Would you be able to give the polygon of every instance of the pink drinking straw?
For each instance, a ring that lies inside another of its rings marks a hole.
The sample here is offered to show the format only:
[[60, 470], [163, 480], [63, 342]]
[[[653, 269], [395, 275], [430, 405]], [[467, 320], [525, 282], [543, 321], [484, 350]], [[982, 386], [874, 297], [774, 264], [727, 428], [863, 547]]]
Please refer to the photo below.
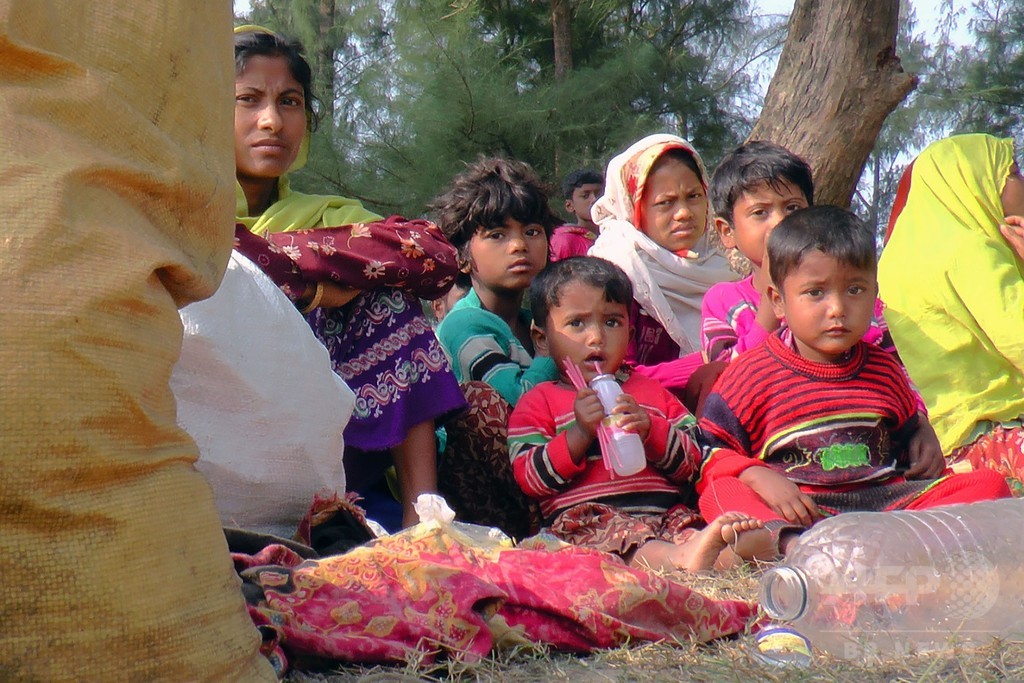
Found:
[[[610, 428], [603, 424], [598, 425], [597, 434], [598, 440], [602, 455], [602, 463], [614, 478], [615, 474], [611, 461], [610, 451], [613, 447], [611, 441]], [[563, 365], [566, 375], [577, 390], [580, 390], [588, 386], [579, 367], [567, 357], [563, 360]], [[595, 369], [601, 375], [599, 363], [595, 361]]]

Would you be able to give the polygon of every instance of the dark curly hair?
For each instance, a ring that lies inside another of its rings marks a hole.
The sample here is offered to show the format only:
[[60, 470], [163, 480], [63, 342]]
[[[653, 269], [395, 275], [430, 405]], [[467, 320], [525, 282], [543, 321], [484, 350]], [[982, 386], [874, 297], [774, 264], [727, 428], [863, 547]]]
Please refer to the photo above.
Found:
[[476, 232], [500, 227], [511, 217], [523, 224], [540, 224], [549, 238], [552, 229], [560, 223], [549, 207], [547, 190], [537, 175], [529, 165], [523, 162], [497, 157], [484, 157], [469, 165], [466, 171], [456, 176], [448, 190], [434, 200], [431, 206], [438, 225], [452, 244], [461, 252]]
[[633, 293], [632, 284], [625, 272], [618, 266], [602, 258], [589, 256], [577, 256], [560, 260], [545, 267], [536, 277], [530, 285], [530, 304], [534, 323], [543, 330], [547, 326], [550, 309], [559, 306], [562, 292], [567, 285], [576, 282], [602, 290], [606, 301], [624, 304], [630, 311], [633, 304]]

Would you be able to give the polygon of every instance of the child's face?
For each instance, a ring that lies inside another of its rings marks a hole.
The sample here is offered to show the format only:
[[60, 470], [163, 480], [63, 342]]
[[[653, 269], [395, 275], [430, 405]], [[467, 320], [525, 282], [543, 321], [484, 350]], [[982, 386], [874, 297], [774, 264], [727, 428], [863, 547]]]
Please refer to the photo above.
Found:
[[593, 363], [599, 363], [603, 373], [613, 373], [619, 369], [625, 357], [629, 340], [629, 312], [626, 304], [607, 301], [603, 290], [580, 282], [571, 282], [562, 287], [558, 305], [550, 308], [545, 330], [534, 329], [535, 347], [546, 348], [564, 378], [563, 362], [567, 357], [580, 368], [587, 382], [597, 374]]
[[706, 226], [708, 204], [705, 190], [697, 174], [685, 164], [677, 159], [669, 157], [658, 161], [646, 181], [643, 200], [643, 223], [640, 227], [643, 232], [661, 247], [673, 252], [679, 252], [692, 248], [704, 233]]
[[584, 225], [593, 226], [594, 224], [591, 214], [591, 209], [603, 192], [603, 185], [596, 183], [588, 183], [575, 188], [570, 199], [566, 200], [565, 207], [568, 212], [577, 217], [577, 220]]
[[503, 225], [496, 228], [481, 228], [473, 235], [468, 244], [472, 281], [474, 286], [501, 293], [520, 293], [528, 288], [536, 274], [547, 264], [547, 238], [543, 227], [538, 224], [523, 224], [512, 218], [508, 218]]
[[766, 240], [772, 229], [785, 217], [797, 210], [808, 207], [807, 199], [800, 188], [780, 179], [774, 186], [766, 182], [740, 195], [733, 204], [732, 224], [722, 218], [715, 218], [716, 227], [726, 248], [736, 248], [758, 268], [762, 267]]
[[780, 292], [774, 284], [769, 288], [775, 314], [784, 318], [793, 335], [799, 354], [815, 362], [836, 363], [860, 340], [870, 327], [877, 291], [876, 275], [873, 271], [864, 270], [842, 262], [818, 250], [806, 253], [799, 265], [785, 276]]

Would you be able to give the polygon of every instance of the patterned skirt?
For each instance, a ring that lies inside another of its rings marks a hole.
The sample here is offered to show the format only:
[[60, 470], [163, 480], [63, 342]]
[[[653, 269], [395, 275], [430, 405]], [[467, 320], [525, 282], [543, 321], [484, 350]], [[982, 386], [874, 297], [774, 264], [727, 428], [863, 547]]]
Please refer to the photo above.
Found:
[[696, 512], [682, 505], [678, 505], [661, 514], [633, 514], [607, 505], [596, 503], [582, 503], [565, 510], [554, 519], [550, 529], [551, 534], [568, 543], [622, 556], [627, 556], [648, 541], [659, 540], [681, 545], [686, 542], [704, 526], [703, 518]]
[[986, 468], [992, 469], [1003, 475], [1014, 497], [1024, 497], [1024, 427], [1013, 427], [998, 425], [970, 443], [954, 450], [950, 457], [956, 470], [956, 463], [969, 463], [974, 470]]
[[365, 451], [381, 451], [401, 443], [412, 427], [427, 420], [436, 420], [465, 407], [466, 403], [446, 356], [429, 324], [424, 317], [418, 300], [403, 291], [395, 289], [381, 289], [362, 293], [346, 306], [332, 309], [317, 309], [307, 317], [310, 326], [329, 352], [335, 372], [343, 378], [355, 394], [355, 409], [345, 433], [346, 445]]
[[496, 526], [513, 538], [521, 539], [539, 531], [541, 516], [538, 505], [524, 494], [515, 479], [507, 445], [507, 428], [511, 407], [490, 385], [479, 381], [463, 383], [462, 388], [469, 403], [469, 410], [455, 416], [445, 424], [447, 445], [439, 460], [438, 486], [441, 492], [460, 520], [486, 526]]

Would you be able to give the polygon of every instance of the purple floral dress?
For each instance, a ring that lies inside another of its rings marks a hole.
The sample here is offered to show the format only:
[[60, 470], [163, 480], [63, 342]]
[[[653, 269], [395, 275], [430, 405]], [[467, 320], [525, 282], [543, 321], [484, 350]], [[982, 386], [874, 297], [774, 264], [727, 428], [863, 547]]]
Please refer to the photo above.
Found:
[[[249, 232], [241, 223], [236, 228], [236, 249], [259, 265], [293, 302], [301, 297], [310, 282], [329, 281], [363, 292], [343, 307], [314, 310], [307, 318], [312, 329], [328, 350], [335, 370], [356, 394], [355, 410], [345, 433], [346, 446], [363, 451], [381, 451], [399, 444], [413, 426], [427, 420], [437, 420], [467, 406], [444, 352], [423, 315], [418, 298], [433, 299], [449, 290], [457, 273], [456, 252], [432, 222], [393, 217], [377, 222], [273, 234], [264, 239]], [[363, 469], [371, 463], [345, 458], [350, 486], [357, 488], [371, 475]]]

